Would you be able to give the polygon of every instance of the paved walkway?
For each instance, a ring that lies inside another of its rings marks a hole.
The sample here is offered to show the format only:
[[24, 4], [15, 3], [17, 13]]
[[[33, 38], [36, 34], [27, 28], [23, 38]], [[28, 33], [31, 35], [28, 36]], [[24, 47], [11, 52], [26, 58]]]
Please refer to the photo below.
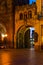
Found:
[[27, 49], [7, 49], [9, 50], [5, 49], [0, 49], [0, 65], [43, 65], [43, 51], [37, 52], [39, 51], [36, 51], [33, 49], [34, 50], [30, 49], [31, 50]]

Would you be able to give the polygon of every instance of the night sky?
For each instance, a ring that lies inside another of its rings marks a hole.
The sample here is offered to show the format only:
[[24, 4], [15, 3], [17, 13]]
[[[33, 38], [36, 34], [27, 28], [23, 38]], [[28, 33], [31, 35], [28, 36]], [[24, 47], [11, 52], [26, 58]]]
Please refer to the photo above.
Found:
[[32, 2], [36, 2], [36, 0], [29, 0], [30, 4], [32, 4]]
[[32, 2], [36, 2], [36, 0], [14, 0], [14, 4], [17, 5], [29, 4], [32, 4]]

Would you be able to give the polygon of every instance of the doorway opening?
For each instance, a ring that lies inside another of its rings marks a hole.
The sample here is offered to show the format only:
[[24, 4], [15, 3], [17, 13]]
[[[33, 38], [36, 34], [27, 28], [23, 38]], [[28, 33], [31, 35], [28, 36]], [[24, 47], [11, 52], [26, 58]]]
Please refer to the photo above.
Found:
[[33, 48], [34, 48], [34, 34], [35, 30], [34, 27], [30, 26], [26, 27], [26, 28], [23, 26], [21, 27], [20, 28], [17, 32], [16, 45], [17, 48], [30, 48], [28, 49]]
[[30, 41], [31, 49], [35, 48], [34, 47], [34, 36], [35, 28], [34, 27], [30, 27]]
[[35, 31], [34, 27], [29, 27], [27, 31], [25, 33], [24, 38], [24, 42], [25, 48], [34, 48], [34, 29]]

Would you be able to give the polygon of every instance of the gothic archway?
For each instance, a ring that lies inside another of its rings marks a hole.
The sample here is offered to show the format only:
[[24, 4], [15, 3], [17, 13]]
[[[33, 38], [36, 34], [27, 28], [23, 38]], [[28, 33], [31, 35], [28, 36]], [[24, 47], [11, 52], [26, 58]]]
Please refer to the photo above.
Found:
[[23, 25], [18, 29], [16, 37], [16, 47], [19, 48], [24, 48], [24, 25]]
[[23, 31], [19, 31], [17, 34], [17, 38], [16, 42], [17, 48], [23, 48], [23, 39], [24, 41], [23, 36]]
[[[20, 27], [17, 32], [16, 41], [16, 47], [19, 48], [30, 48], [31, 47], [30, 40], [30, 26], [25, 27], [24, 25]], [[32, 26], [31, 27], [32, 29]]]

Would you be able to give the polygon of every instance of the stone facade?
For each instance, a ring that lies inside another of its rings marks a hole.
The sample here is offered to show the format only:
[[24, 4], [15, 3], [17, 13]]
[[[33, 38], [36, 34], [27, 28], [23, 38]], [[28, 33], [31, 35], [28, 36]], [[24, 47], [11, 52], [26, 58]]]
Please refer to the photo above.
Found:
[[[24, 36], [27, 30], [29, 30], [29, 27], [34, 27], [35, 30], [34, 30], [38, 34], [38, 41], [37, 42], [34, 42], [34, 47], [36, 50], [41, 49], [41, 46], [43, 48], [42, 46], [43, 46], [43, 17], [40, 15], [41, 14], [41, 5], [40, 5], [40, 8], [39, 8], [39, 4], [42, 4], [38, 2], [38, 0], [36, 1], [36, 4], [34, 3], [32, 5], [17, 6], [15, 7], [16, 9], [15, 9], [15, 35], [14, 35], [14, 40], [15, 40], [15, 48], [17, 48], [18, 47], [19, 48], [21, 45], [23, 48], [25, 48], [25, 41], [24, 41], [24, 38], [25, 36]], [[22, 40], [23, 39], [22, 41], [22, 44], [20, 45], [20, 42], [19, 42], [21, 39], [19, 40], [19, 33], [21, 35], [23, 34]], [[31, 11], [32, 15], [28, 14]], [[22, 17], [20, 17], [20, 15], [22, 13], [22, 15], [21, 15]], [[28, 15], [30, 16], [30, 18], [28, 18]], [[37, 38], [37, 36], [35, 36]], [[23, 33], [21, 34], [21, 33]], [[18, 45], [16, 46], [16, 45]], [[41, 1], [41, 0], [40, 1]], [[38, 4], [39, 3], [39, 4]], [[32, 16], [32, 17], [31, 16]], [[28, 34], [28, 33], [27, 33]], [[27, 37], [26, 38], [27, 38]], [[27, 43], [27, 42], [26, 42]], [[22, 46], [23, 45], [23, 46]]]
[[[36, 3], [31, 4], [33, 5], [29, 5], [17, 6], [15, 8], [15, 33], [14, 37], [15, 43], [15, 48], [18, 47], [19, 48], [21, 46], [24, 48], [25, 48], [25, 42], [24, 37], [26, 36], [24, 36], [26, 31], [29, 30], [30, 27], [34, 27], [35, 28], [35, 32], [39, 33], [37, 32], [39, 32], [38, 27], [39, 29], [39, 24], [37, 20], [37, 8]], [[19, 39], [19, 35], [21, 35], [23, 40], [22, 41], [21, 45], [20, 43], [19, 41], [22, 39]], [[37, 41], [35, 44], [37, 45]], [[36, 26], [37, 26], [37, 27], [36, 28]], [[27, 43], [26, 42], [26, 44], [27, 44]]]
[[[13, 41], [14, 43], [14, 48], [25, 48], [25, 45], [28, 49], [30, 46], [29, 47], [30, 41], [30, 28], [34, 28], [35, 33], [39, 34], [38, 35], [38, 40], [34, 42], [34, 45], [35, 49], [41, 49], [41, 46], [43, 46], [43, 17], [39, 14], [41, 14], [41, 2], [40, 4], [41, 1], [42, 0], [38, 1], [40, 0], [37, 0], [36, 3], [34, 3], [31, 5], [26, 4], [21, 6], [15, 6], [15, 13], [13, 14], [12, 10], [13, 12], [12, 8], [13, 4], [12, 6], [12, 0], [5, 0], [7, 1], [3, 0], [3, 1], [0, 0], [0, 31], [1, 29], [0, 33], [3, 34], [1, 33], [7, 34], [7, 40], [10, 42], [6, 44], [8, 44], [8, 46], [13, 47]], [[36, 34], [35, 37], [37, 38]], [[13, 17], [13, 15], [14, 15], [14, 16]], [[1, 36], [1, 35], [0, 34], [0, 36]], [[26, 40], [27, 40], [27, 41], [26, 42]], [[28, 45], [28, 43], [29, 43], [29, 44]]]

